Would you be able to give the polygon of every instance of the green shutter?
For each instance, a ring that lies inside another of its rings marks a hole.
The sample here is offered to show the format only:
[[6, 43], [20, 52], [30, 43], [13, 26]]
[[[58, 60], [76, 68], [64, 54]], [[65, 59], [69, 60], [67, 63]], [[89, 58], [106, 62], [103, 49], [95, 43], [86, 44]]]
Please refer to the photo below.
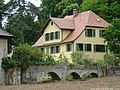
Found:
[[95, 37], [96, 36], [95, 29], [93, 29], [92, 32], [92, 36]]
[[99, 30], [99, 37], [102, 37], [102, 30]]
[[86, 38], [88, 35], [88, 31], [89, 30], [85, 29], [85, 34]]
[[87, 51], [87, 44], [84, 44], [84, 50]]
[[108, 49], [106, 45], [105, 47], [105, 52], [109, 53], [108, 52]]
[[60, 39], [60, 31], [58, 31], [58, 39]]
[[96, 45], [94, 45], [94, 52], [96, 52]]

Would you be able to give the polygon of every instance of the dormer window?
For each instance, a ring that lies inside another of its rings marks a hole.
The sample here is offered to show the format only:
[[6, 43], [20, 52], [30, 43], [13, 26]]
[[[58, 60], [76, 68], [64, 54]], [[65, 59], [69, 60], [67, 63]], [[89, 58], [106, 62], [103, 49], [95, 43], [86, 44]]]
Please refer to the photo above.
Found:
[[60, 31], [56, 31], [58, 32], [55, 32], [55, 39], [60, 39]]
[[49, 33], [46, 33], [45, 36], [45, 41], [49, 41]]
[[50, 40], [54, 40], [54, 32], [51, 32], [50, 35]]
[[85, 36], [88, 37], [95, 37], [95, 29], [86, 29], [85, 32]]

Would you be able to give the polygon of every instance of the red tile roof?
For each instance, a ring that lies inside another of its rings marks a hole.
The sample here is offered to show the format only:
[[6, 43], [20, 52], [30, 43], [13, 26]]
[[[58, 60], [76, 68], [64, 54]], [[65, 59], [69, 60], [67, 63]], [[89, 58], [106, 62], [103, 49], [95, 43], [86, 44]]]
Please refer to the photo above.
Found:
[[[70, 42], [76, 40], [82, 32], [87, 26], [100, 27], [108, 27], [110, 24], [101, 18], [97, 15], [91, 11], [86, 11], [88, 12], [78, 13], [78, 14], [74, 19], [73, 16], [74, 15], [66, 16], [63, 18], [50, 18], [50, 20], [51, 20], [61, 29], [75, 29], [71, 31], [71, 33], [61, 42]], [[33, 45], [35, 46], [43, 46], [44, 44], [44, 36], [42, 35], [38, 41]], [[44, 28], [45, 30], [45, 27]]]

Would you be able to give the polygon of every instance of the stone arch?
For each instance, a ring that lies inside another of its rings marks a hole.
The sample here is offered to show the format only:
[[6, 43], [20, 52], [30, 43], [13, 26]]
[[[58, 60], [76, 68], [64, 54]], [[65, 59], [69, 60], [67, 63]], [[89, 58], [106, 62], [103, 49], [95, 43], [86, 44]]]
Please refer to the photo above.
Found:
[[59, 76], [59, 75], [54, 72], [49, 72], [48, 74], [52, 76], [53, 80], [61, 80]]
[[78, 73], [74, 72], [71, 73], [71, 74], [73, 77], [73, 79], [81, 79], [80, 75]]
[[94, 77], [98, 77], [98, 74], [93, 72], [89, 74], [91, 75], [89, 76]]

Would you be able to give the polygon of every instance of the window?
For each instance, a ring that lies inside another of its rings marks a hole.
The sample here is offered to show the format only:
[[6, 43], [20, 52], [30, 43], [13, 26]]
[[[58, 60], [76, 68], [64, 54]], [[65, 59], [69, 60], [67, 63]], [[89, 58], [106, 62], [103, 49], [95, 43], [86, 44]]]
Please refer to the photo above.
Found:
[[50, 35], [50, 40], [54, 40], [54, 32], [51, 32]]
[[51, 25], [53, 25], [53, 22], [51, 22]]
[[106, 31], [103, 30], [99, 30], [99, 37], [102, 38], [104, 36], [104, 32]]
[[44, 48], [41, 48], [41, 51], [44, 52]]
[[106, 50], [106, 49], [105, 45], [94, 45], [94, 52], [105, 52]]
[[56, 46], [56, 53], [60, 53], [60, 46]]
[[86, 44], [84, 45], [85, 47], [85, 51], [91, 51], [91, 44]]
[[55, 39], [60, 39], [60, 32], [58, 31], [56, 32], [55, 33]]
[[72, 44], [67, 44], [66, 47], [66, 51], [72, 51]]
[[77, 43], [76, 50], [77, 51], [83, 51], [83, 44], [81, 43]]
[[51, 54], [55, 53], [55, 48], [53, 47], [51, 47]]
[[85, 36], [88, 37], [95, 37], [95, 29], [86, 29], [85, 32]]
[[45, 41], [49, 41], [49, 33], [48, 33], [46, 34], [45, 35]]
[[60, 53], [60, 46], [54, 46], [56, 47], [51, 47], [51, 54]]

